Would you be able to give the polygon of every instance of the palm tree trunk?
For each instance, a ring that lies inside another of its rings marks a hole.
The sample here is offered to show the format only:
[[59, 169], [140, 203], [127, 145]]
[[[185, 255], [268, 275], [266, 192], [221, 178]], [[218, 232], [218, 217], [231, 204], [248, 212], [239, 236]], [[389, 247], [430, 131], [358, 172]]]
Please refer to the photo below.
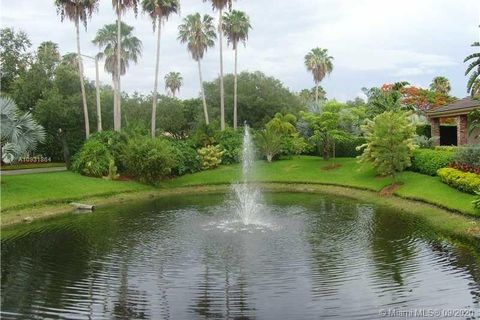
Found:
[[234, 73], [234, 116], [233, 114], [234, 120], [233, 119], [234, 124], [234, 130], [238, 129], [237, 128], [237, 74], [238, 54], [238, 47], [236, 43], [235, 46], [235, 54]]
[[79, 19], [78, 16], [75, 22], [76, 31], [77, 51], [77, 56], [79, 72], [80, 81], [82, 98], [84, 115], [85, 129], [86, 138], [88, 139], [90, 134], [89, 119], [86, 95], [84, 83], [83, 70], [83, 64], [82, 60], [80, 44], [79, 23]]
[[99, 69], [98, 58], [99, 57], [95, 56], [95, 60], [96, 78], [96, 94], [97, 114], [97, 131], [100, 132], [102, 131], [102, 124], [101, 105], [100, 97], [99, 80]]
[[203, 84], [201, 68], [200, 60], [197, 60], [198, 65], [199, 77], [200, 84], [202, 96], [204, 112], [205, 120], [206, 125], [209, 125], [209, 120], [208, 111], [207, 107], [205, 94]]
[[317, 81], [316, 83], [316, 96], [315, 100], [316, 104], [318, 104], [319, 92], [319, 85]]
[[114, 129], [116, 128], [117, 118], [118, 115], [117, 110], [117, 76], [114, 74], [112, 74], [112, 78], [113, 90], [114, 94], [113, 95], [113, 123]]
[[160, 18], [158, 22], [157, 39], [156, 58], [155, 75], [154, 86], [152, 102], [151, 126], [151, 134], [153, 138], [155, 137], [156, 127], [156, 112], [157, 106], [158, 84], [159, 62], [160, 52], [161, 30], [161, 20]]
[[121, 19], [120, 4], [118, 4], [117, 13], [117, 53], [116, 51], [117, 59], [117, 91], [117, 110], [116, 121], [114, 120], [115, 131], [121, 131]]
[[220, 8], [219, 13], [219, 27], [218, 25], [219, 32], [220, 54], [220, 101], [221, 123], [221, 130], [223, 131], [225, 128], [225, 120], [224, 99], [224, 92], [223, 71], [223, 30], [222, 26], [223, 20], [223, 10], [224, 9]]

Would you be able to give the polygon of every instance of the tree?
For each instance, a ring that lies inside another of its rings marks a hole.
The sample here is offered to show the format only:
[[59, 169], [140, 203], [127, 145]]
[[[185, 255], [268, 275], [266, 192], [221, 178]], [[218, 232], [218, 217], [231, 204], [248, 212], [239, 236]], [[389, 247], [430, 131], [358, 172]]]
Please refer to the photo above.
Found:
[[[479, 87], [480, 73], [480, 52], [476, 52], [469, 55], [464, 59], [464, 63], [468, 61], [472, 60], [466, 70], [465, 73], [466, 77], [470, 73], [470, 77], [467, 84], [467, 90], [471, 95], [472, 97], [476, 94]], [[475, 47], [480, 47], [480, 42], [475, 42], [470, 46]]]
[[153, 26], [153, 30], [157, 25], [157, 45], [156, 52], [155, 75], [154, 87], [152, 99], [151, 131], [152, 137], [155, 137], [156, 125], [156, 111], [157, 107], [158, 85], [158, 77], [159, 65], [160, 51], [161, 29], [162, 22], [166, 21], [170, 15], [174, 13], [178, 13], [180, 8], [180, 4], [178, 0], [142, 0], [142, 7], [144, 12], [148, 13], [152, 20]]
[[32, 114], [28, 112], [23, 114], [20, 113], [14, 101], [8, 98], [0, 97], [0, 110], [1, 128], [0, 133], [2, 160], [7, 163], [10, 163], [29, 152], [35, 150], [36, 146], [45, 140], [45, 133], [44, 128], [33, 119]]
[[26, 51], [30, 48], [31, 43], [26, 33], [22, 31], [17, 32], [12, 28], [2, 28], [0, 31], [0, 60], [2, 72], [0, 74], [0, 87], [2, 92], [9, 93], [13, 83], [27, 68], [30, 58], [30, 54]]
[[367, 114], [371, 119], [377, 115], [387, 111], [397, 111], [403, 109], [401, 101], [402, 99], [402, 93], [398, 90], [394, 90], [392, 85], [385, 85], [380, 88], [375, 87], [368, 89], [363, 87], [362, 90], [368, 99], [367, 104]]
[[448, 79], [446, 77], [440, 76], [436, 76], [438, 77], [433, 78], [432, 82], [430, 85], [430, 90], [435, 91], [433, 92], [440, 93], [446, 95], [448, 95], [451, 89], [450, 83]]
[[183, 101], [165, 96], [159, 96], [158, 121], [159, 127], [170, 135], [175, 138], [184, 138], [187, 134], [189, 129], [187, 120], [185, 116]]
[[265, 129], [257, 132], [256, 139], [257, 145], [260, 151], [266, 158], [268, 162], [272, 162], [273, 158], [281, 152], [282, 148], [282, 138], [278, 135], [276, 131], [269, 129]]
[[[105, 70], [112, 75], [112, 80], [114, 91], [118, 93], [120, 86], [119, 80], [120, 78], [117, 74], [118, 69], [117, 67], [118, 51], [121, 50], [121, 55], [120, 66], [121, 64], [120, 74], [124, 75], [129, 66], [129, 62], [132, 61], [136, 63], [142, 52], [142, 42], [132, 34], [134, 28], [122, 22], [121, 31], [121, 45], [118, 45], [118, 38], [117, 33], [118, 29], [115, 24], [107, 24], [97, 31], [96, 37], [91, 41], [95, 44], [98, 45], [101, 51], [98, 55], [99, 59], [105, 58]], [[121, 115], [118, 97], [115, 94], [113, 109], [113, 117], [114, 129], [119, 131], [121, 127]]]
[[290, 134], [296, 132], [295, 124], [297, 120], [295, 116], [294, 115], [289, 113], [285, 114], [280, 113], [276, 113], [274, 117], [266, 124], [266, 128], [274, 131], [281, 135], [286, 134]]
[[248, 33], [251, 28], [249, 17], [244, 12], [236, 10], [232, 10], [223, 17], [223, 30], [226, 34], [228, 42], [232, 44], [233, 49], [235, 53], [234, 76], [234, 84], [233, 127], [236, 131], [237, 127], [237, 76], [238, 54], [238, 45], [241, 41], [245, 45], [248, 38]]
[[333, 69], [333, 57], [329, 56], [327, 49], [322, 49], [317, 47], [311, 50], [305, 57], [304, 62], [307, 69], [309, 71], [312, 73], [316, 87], [315, 103], [318, 103], [319, 95], [319, 84], [327, 74], [331, 73]]
[[178, 27], [179, 33], [178, 39], [179, 39], [181, 43], [186, 43], [189, 51], [193, 59], [197, 61], [201, 91], [203, 102], [203, 106], [205, 119], [205, 123], [209, 125], [209, 118], [204, 88], [203, 84], [200, 59], [202, 59], [207, 49], [214, 46], [216, 37], [215, 29], [213, 25], [213, 18], [208, 15], [201, 16], [199, 13], [189, 15], [183, 19], [183, 23]]
[[391, 175], [396, 182], [396, 173], [402, 171], [406, 168], [411, 165], [411, 159], [414, 148], [415, 126], [411, 123], [408, 113], [401, 111], [388, 111], [376, 116], [373, 120], [369, 120], [362, 128], [367, 141], [366, 143], [357, 148], [364, 151], [359, 158], [361, 162], [371, 162], [374, 166], [379, 174], [384, 175]]
[[222, 29], [223, 23], [223, 11], [227, 6], [230, 10], [232, 6], [232, 0], [204, 0], [204, 2], [211, 2], [213, 10], [217, 10], [219, 15], [218, 28], [219, 39], [220, 57], [220, 123], [222, 132], [225, 128], [225, 114], [224, 105], [225, 107], [224, 99], [223, 66], [223, 27]]
[[115, 74], [116, 78], [116, 105], [114, 102], [114, 128], [117, 132], [121, 130], [121, 87], [121, 77], [123, 68], [122, 65], [122, 50], [123, 40], [121, 40], [121, 36], [123, 36], [122, 27], [126, 24], [122, 24], [121, 17], [129, 8], [133, 8], [135, 15], [137, 14], [138, 6], [138, 0], [112, 0], [112, 4], [116, 13], [117, 17], [116, 25], [117, 27], [116, 35], [117, 37], [116, 43], [118, 44], [118, 50], [116, 50], [116, 70]]
[[65, 17], [74, 22], [76, 30], [77, 52], [77, 58], [83, 105], [86, 138], [87, 137], [88, 139], [90, 131], [88, 111], [86, 94], [85, 90], [83, 70], [83, 64], [81, 54], [80, 42], [79, 25], [82, 21], [86, 30], [87, 22], [87, 18], [91, 18], [93, 12], [97, 10], [98, 6], [98, 0], [55, 0], [55, 4], [57, 8], [57, 12], [61, 17], [62, 22]]
[[175, 93], [180, 91], [179, 90], [183, 83], [183, 79], [179, 72], [169, 72], [169, 73], [165, 75], [165, 90], [169, 90], [173, 97], [175, 97]]

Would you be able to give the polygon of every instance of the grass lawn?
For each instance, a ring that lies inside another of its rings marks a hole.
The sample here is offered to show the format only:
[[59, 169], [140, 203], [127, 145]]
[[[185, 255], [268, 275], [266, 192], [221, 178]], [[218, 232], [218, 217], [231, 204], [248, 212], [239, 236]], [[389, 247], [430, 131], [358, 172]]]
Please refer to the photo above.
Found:
[[14, 170], [29, 169], [42, 168], [61, 167], [65, 167], [65, 163], [49, 162], [51, 163], [44, 163], [24, 164], [4, 165], [1, 166], [1, 170], [4, 171]]
[[[379, 191], [386, 186], [392, 183], [392, 178], [377, 177], [371, 165], [358, 164], [355, 158], [339, 158], [335, 160], [325, 161], [319, 157], [299, 156], [289, 160], [277, 161], [269, 164], [263, 161], [258, 162], [256, 180], [264, 182], [303, 183], [315, 183], [328, 184], [351, 187], [375, 191]], [[398, 175], [398, 179], [402, 184], [393, 194], [406, 198], [418, 200], [437, 205], [441, 207], [471, 215], [480, 216], [480, 212], [475, 211], [471, 202], [475, 197], [452, 188], [441, 182], [440, 178], [407, 171]], [[223, 166], [215, 170], [205, 171], [180, 177], [163, 183], [163, 187], [178, 187], [215, 184], [225, 184], [240, 179], [240, 165], [231, 166]], [[326, 171], [325, 167], [333, 162], [341, 164], [339, 168]]]
[[2, 211], [8, 210], [14, 208], [23, 208], [37, 204], [59, 203], [63, 203], [91, 196], [108, 195], [125, 192], [146, 190], [152, 188], [136, 182], [128, 181], [113, 181], [95, 178], [86, 177], [75, 173], [66, 171], [66, 172], [41, 173], [9, 176], [2, 176], [1, 180], [1, 203]]

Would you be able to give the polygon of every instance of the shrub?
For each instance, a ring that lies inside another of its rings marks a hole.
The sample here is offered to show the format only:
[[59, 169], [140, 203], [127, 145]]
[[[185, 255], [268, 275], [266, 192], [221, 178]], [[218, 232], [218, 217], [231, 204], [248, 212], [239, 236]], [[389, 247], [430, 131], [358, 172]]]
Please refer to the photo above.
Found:
[[466, 147], [458, 150], [453, 160], [452, 166], [460, 170], [480, 174], [480, 147]]
[[211, 146], [204, 147], [198, 150], [198, 154], [200, 155], [202, 164], [202, 168], [205, 170], [211, 169], [217, 167], [222, 161], [221, 159], [225, 151], [221, 150], [221, 148], [217, 145], [218, 146], [209, 145]]
[[445, 167], [448, 167], [452, 161], [455, 155], [454, 152], [438, 150], [426, 149], [418, 149], [413, 152], [412, 164], [409, 170], [432, 176], [436, 175], [438, 170]]
[[128, 139], [126, 134], [110, 130], [105, 131], [97, 132], [90, 136], [90, 139], [96, 140], [100, 142], [106, 146], [110, 152], [115, 162], [115, 166], [117, 167], [119, 171], [124, 171], [125, 167], [123, 163], [123, 156]]
[[477, 197], [476, 198], [472, 203], [473, 203], [475, 209], [480, 210], [480, 190], [476, 192]]
[[435, 146], [435, 150], [449, 151], [454, 152], [458, 151], [461, 147], [455, 146]]
[[306, 153], [311, 152], [312, 146], [308, 144], [304, 138], [297, 132], [281, 136], [282, 144], [281, 150], [281, 154], [288, 157], [293, 155], [297, 155]]
[[360, 155], [361, 153], [362, 152], [356, 149], [367, 141], [362, 137], [352, 137], [351, 139], [341, 140], [343, 141], [338, 141], [335, 145], [335, 156], [338, 157], [355, 157]]
[[442, 181], [450, 186], [455, 188], [461, 191], [474, 194], [476, 192], [480, 189], [480, 175], [478, 175], [473, 173], [465, 172], [452, 168], [441, 168], [437, 173], [440, 177]]
[[242, 130], [237, 131], [231, 128], [227, 128], [223, 131], [218, 131], [215, 135], [215, 141], [224, 152], [222, 156], [222, 164], [231, 164], [240, 162], [240, 157], [243, 139], [242, 134]]
[[72, 170], [80, 173], [84, 175], [95, 177], [101, 177], [109, 174], [109, 170], [110, 162], [113, 158], [112, 154], [107, 147], [103, 143], [98, 140], [94, 139], [88, 139], [84, 144], [80, 150], [75, 156], [72, 165]]
[[257, 145], [259, 149], [263, 156], [265, 156], [268, 162], [272, 161], [274, 157], [280, 153], [282, 149], [282, 138], [272, 130], [265, 129], [258, 132], [256, 136]]
[[171, 174], [173, 169], [177, 164], [176, 155], [171, 145], [167, 140], [159, 138], [143, 137], [139, 137], [130, 140], [126, 147], [124, 158], [124, 162], [127, 170], [130, 175], [144, 182], [155, 184], [159, 180]]
[[201, 158], [195, 149], [189, 141], [181, 140], [172, 140], [171, 142], [175, 156], [177, 160], [177, 165], [173, 169], [172, 173], [176, 175], [183, 175], [189, 173], [199, 172], [202, 168]]
[[436, 140], [439, 138], [433, 137], [430, 138], [424, 135], [417, 135], [415, 138], [415, 144], [419, 146], [419, 148], [426, 149], [433, 149], [435, 145]]

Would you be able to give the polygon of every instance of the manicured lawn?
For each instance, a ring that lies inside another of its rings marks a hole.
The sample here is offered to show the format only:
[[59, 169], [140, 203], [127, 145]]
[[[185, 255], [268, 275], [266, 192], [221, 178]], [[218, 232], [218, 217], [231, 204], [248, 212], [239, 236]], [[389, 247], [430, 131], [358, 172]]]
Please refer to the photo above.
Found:
[[56, 172], [54, 173], [42, 173], [11, 176], [2, 176], [1, 180], [1, 203], [2, 211], [15, 207], [19, 208], [35, 204], [59, 203], [66, 202], [90, 196], [115, 194], [116, 193], [145, 190], [151, 188], [136, 182], [126, 181], [111, 181], [102, 179], [86, 177], [70, 172]]
[[[360, 165], [354, 158], [341, 158], [327, 162], [317, 157], [299, 156], [289, 160], [277, 161], [269, 164], [263, 161], [258, 161], [256, 180], [266, 182], [301, 183], [317, 183], [338, 185], [378, 191], [392, 182], [391, 178], [385, 178], [377, 177], [371, 165]], [[398, 176], [398, 180], [404, 184], [395, 191], [395, 195], [407, 198], [419, 200], [471, 215], [480, 215], [480, 213], [475, 211], [472, 204], [474, 196], [454, 189], [441, 182], [439, 178], [407, 171]], [[205, 171], [185, 176], [163, 183], [164, 187], [174, 187], [229, 183], [238, 180], [240, 176], [240, 168], [237, 164], [233, 166], [223, 166], [215, 170]], [[333, 161], [341, 165], [341, 167], [331, 170], [322, 169]]]
[[3, 165], [1, 166], [1, 170], [3, 171], [16, 170], [26, 169], [43, 168], [60, 167], [64, 167], [66, 163], [62, 163], [53, 162], [49, 163], [45, 163], [25, 164]]

